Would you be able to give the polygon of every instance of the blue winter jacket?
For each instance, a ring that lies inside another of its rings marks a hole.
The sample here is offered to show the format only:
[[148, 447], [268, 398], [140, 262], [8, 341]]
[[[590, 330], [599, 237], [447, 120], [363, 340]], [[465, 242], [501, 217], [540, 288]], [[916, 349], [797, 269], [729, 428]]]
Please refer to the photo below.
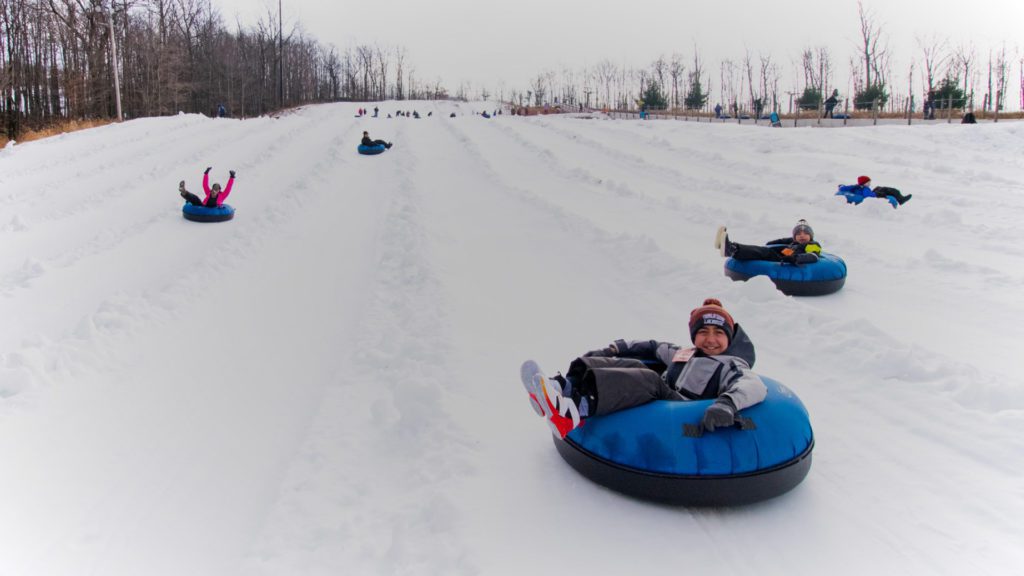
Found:
[[[844, 196], [848, 203], [859, 204], [866, 198], [875, 198], [879, 196], [869, 187], [857, 184], [858, 185], [840, 185], [836, 194]], [[897, 199], [891, 196], [885, 196], [886, 200], [895, 207], [897, 206]]]
[[863, 198], [873, 198], [877, 197], [870, 187], [858, 184], [856, 185], [839, 185], [837, 195], [856, 196], [860, 196]]

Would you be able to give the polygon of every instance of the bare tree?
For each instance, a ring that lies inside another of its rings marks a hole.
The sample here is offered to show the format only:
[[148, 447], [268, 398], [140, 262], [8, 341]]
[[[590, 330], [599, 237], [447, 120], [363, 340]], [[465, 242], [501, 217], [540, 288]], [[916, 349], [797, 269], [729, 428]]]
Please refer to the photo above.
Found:
[[374, 49], [370, 46], [356, 46], [355, 51], [355, 55], [359, 61], [359, 71], [362, 76], [362, 88], [359, 94], [359, 99], [364, 100], [368, 100], [373, 98], [372, 94], [373, 86], [371, 79], [374, 74]]
[[755, 116], [759, 115], [759, 107], [758, 103], [762, 101], [758, 94], [761, 85], [755, 83], [754, 74], [754, 67], [752, 57], [748, 48], [745, 52], [743, 64], [746, 77], [748, 92], [748, 103], [750, 107], [754, 112]]
[[739, 70], [735, 63], [729, 59], [725, 59], [720, 64], [720, 75], [721, 97], [722, 102], [735, 114], [738, 112], [738, 102], [737, 79]]
[[950, 58], [948, 51], [948, 41], [944, 39], [939, 39], [934, 36], [927, 39], [918, 38], [917, 41], [923, 56], [923, 66], [922, 70], [926, 95], [930, 95], [934, 92], [937, 75], [942, 71], [947, 70], [947, 66]]
[[617, 74], [617, 67], [609, 60], [606, 59], [599, 62], [594, 69], [596, 78], [600, 85], [604, 87], [604, 98], [603, 103], [607, 108], [612, 106], [612, 84]]
[[387, 98], [387, 93], [386, 93], [388, 72], [390, 51], [376, 44], [375, 48], [377, 64], [377, 73], [374, 80], [374, 99], [383, 100]]
[[862, 55], [864, 66], [863, 71], [865, 75], [865, 89], [878, 85], [885, 85], [885, 73], [887, 68], [888, 50], [886, 46], [882, 44], [882, 33], [881, 26], [876, 22], [873, 14], [864, 8], [863, 3], [859, 1], [858, 5], [861, 36], [863, 44]]
[[674, 53], [669, 64], [669, 75], [672, 81], [671, 98], [672, 99], [671, 106], [673, 109], [679, 107], [680, 100], [679, 93], [680, 83], [685, 72], [685, 67], [682, 61], [682, 57], [679, 53]]
[[653, 80], [657, 82], [659, 86], [663, 91], [666, 87], [665, 76], [669, 68], [669, 64], [665, 59], [664, 55], [660, 55], [651, 65], [652, 76]]
[[544, 102], [544, 100], [547, 95], [546, 89], [548, 84], [547, 80], [546, 73], [541, 73], [536, 77], [531, 85], [536, 106], [541, 106]]
[[759, 55], [760, 67], [760, 78], [762, 98], [767, 98], [770, 106], [773, 111], [779, 111], [778, 91], [779, 75], [777, 66], [772, 60], [771, 55]]
[[996, 59], [995, 71], [996, 77], [995, 111], [998, 118], [998, 113], [1003, 109], [1006, 93], [1006, 86], [1008, 77], [1009, 65], [1007, 58], [1005, 44], [997, 54]]
[[404, 82], [403, 84], [404, 67], [407, 54], [405, 47], [397, 47], [394, 52], [395, 58], [395, 76], [396, 80], [394, 96], [396, 100], [403, 100], [405, 95], [404, 92]]
[[961, 77], [963, 81], [963, 90], [965, 94], [970, 94], [973, 101], [973, 95], [974, 85], [969, 84], [971, 80], [976, 57], [976, 53], [974, 47], [970, 45], [959, 45], [955, 50], [950, 62], [950, 66], [955, 66], [957, 70], [956, 76]]

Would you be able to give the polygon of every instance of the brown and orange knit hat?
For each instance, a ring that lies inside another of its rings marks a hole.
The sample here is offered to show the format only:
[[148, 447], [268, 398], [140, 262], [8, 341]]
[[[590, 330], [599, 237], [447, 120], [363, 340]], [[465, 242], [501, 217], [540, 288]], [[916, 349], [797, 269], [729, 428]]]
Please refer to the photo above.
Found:
[[724, 308], [719, 300], [713, 298], [709, 298], [704, 301], [702, 306], [695, 309], [691, 312], [689, 323], [691, 338], [692, 341], [700, 329], [705, 326], [717, 326], [725, 331], [731, 343], [733, 337], [735, 322], [731, 316]]

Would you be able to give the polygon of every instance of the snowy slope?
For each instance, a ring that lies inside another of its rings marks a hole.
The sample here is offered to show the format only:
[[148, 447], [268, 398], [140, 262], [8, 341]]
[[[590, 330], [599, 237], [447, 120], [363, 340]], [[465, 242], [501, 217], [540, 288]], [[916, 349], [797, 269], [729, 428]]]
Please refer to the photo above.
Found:
[[[186, 115], [138, 120], [0, 150], [0, 453], [6, 472], [0, 475], [0, 575], [566, 574], [678, 574], [682, 569], [721, 574], [1012, 574], [1023, 561], [1024, 383], [1015, 362], [1024, 342], [1024, 185], [1024, 124], [778, 130], [748, 125], [472, 116], [496, 105], [405, 102], [380, 107], [435, 112], [432, 118], [353, 118], [357, 103], [309, 107], [281, 117], [235, 120]], [[634, 501], [591, 484], [560, 460], [518, 381], [518, 364], [531, 356], [549, 371], [564, 370], [573, 356], [621, 337], [685, 341], [688, 312], [707, 296], [720, 298], [758, 345], [758, 370], [794, 388], [809, 409], [816, 436], [813, 467], [802, 485], [776, 500], [738, 509], [687, 510]], [[851, 274], [841, 293], [816, 299], [785, 298], [765, 279], [733, 284], [711, 246], [715, 227], [725, 223], [736, 241], [756, 243], [787, 234], [798, 218], [808, 218], [826, 249], [844, 256]], [[215, 182], [236, 169], [235, 221], [202, 226], [182, 220], [176, 188], [182, 178], [194, 192], [207, 165]], [[832, 192], [861, 174], [915, 196], [898, 211], [880, 200], [849, 207]], [[363, 129], [397, 144], [382, 157], [357, 156], [354, 148]]]

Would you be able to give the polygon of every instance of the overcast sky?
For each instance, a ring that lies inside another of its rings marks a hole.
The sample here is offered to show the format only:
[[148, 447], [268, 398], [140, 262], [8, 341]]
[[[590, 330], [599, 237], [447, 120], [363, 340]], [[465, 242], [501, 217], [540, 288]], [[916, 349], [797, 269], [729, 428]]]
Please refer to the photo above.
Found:
[[[818, 1], [780, 0], [770, 4], [745, 0], [729, 3], [658, 0], [617, 4], [621, 9], [608, 8], [612, 4], [582, 0], [491, 2], [472, 0], [366, 0], [359, 2], [337, 2], [326, 0], [283, 0], [285, 27], [298, 23], [315, 39], [343, 48], [356, 44], [405, 45], [420, 80], [441, 79], [450, 90], [464, 82], [496, 88], [501, 80], [509, 88], [526, 88], [532, 78], [546, 69], [580, 68], [606, 58], [620, 65], [646, 67], [660, 55], [678, 52], [690, 61], [696, 44], [716, 85], [720, 60], [742, 61], [747, 49], [756, 58], [759, 52], [769, 54], [782, 66], [782, 89], [790, 89], [803, 47], [828, 46], [837, 70], [833, 82], [845, 86], [849, 60], [861, 41], [856, 0]], [[1013, 66], [1008, 83], [1017, 91], [1024, 38], [1024, 0], [972, 0], [969, 13], [948, 3], [916, 0], [877, 0], [864, 3], [884, 30], [894, 59], [894, 78], [905, 79], [911, 58], [920, 59], [917, 38], [948, 38], [952, 44], [974, 44], [979, 64], [987, 67], [989, 50], [1005, 44]], [[277, 0], [212, 0], [229, 23], [237, 18], [245, 25], [279, 8]]]

